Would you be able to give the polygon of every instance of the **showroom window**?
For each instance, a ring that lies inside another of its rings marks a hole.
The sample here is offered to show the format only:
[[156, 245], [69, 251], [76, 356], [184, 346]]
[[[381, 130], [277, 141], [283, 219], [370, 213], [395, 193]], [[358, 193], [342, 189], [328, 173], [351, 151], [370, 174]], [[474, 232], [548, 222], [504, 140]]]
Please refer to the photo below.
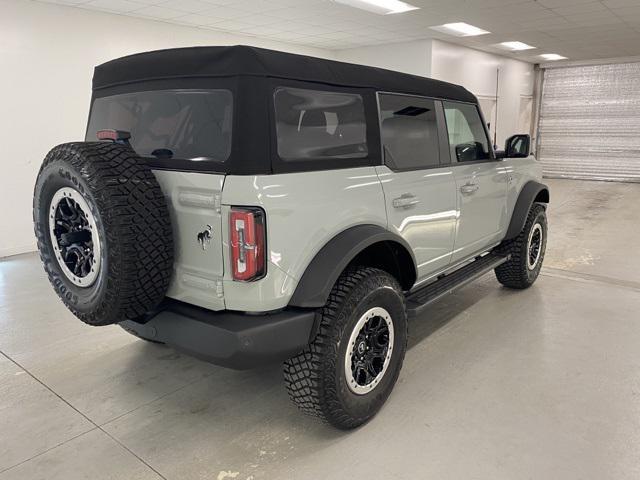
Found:
[[309, 160], [365, 158], [368, 154], [364, 105], [362, 96], [357, 94], [284, 87], [276, 89], [274, 96], [278, 156], [284, 160]]
[[464, 162], [490, 159], [489, 150], [489, 144], [483, 123], [476, 105], [454, 102], [443, 101], [443, 103], [452, 158], [456, 158], [457, 162]]
[[87, 133], [87, 140], [96, 140], [96, 131], [103, 129], [113, 129], [131, 132], [130, 144], [139, 155], [148, 157], [224, 161], [228, 158], [231, 150], [231, 138], [233, 107], [232, 93], [227, 89], [204, 90], [178, 89], [138, 92], [115, 95], [95, 99], [92, 106]]
[[409, 96], [390, 94], [379, 94], [381, 134], [384, 152], [385, 164], [395, 170], [404, 170], [426, 168], [440, 165], [439, 154], [438, 131], [436, 112], [434, 100]]

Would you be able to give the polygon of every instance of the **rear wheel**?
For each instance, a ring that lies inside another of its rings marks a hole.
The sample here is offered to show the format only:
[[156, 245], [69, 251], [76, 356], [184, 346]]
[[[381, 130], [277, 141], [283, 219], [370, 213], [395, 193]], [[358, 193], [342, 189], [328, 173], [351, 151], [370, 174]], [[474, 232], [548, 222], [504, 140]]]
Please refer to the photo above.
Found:
[[386, 272], [376, 269], [360, 267], [347, 270], [339, 279], [333, 289], [326, 305], [319, 313], [321, 317], [318, 334], [312, 343], [301, 353], [285, 362], [284, 373], [287, 389], [292, 400], [303, 412], [320, 418], [341, 429], [355, 428], [372, 418], [384, 404], [397, 380], [405, 355], [407, 339], [407, 323], [404, 297], [397, 281]]
[[511, 255], [511, 259], [495, 269], [496, 276], [499, 282], [508, 288], [522, 289], [527, 288], [533, 284], [540, 273], [546, 249], [547, 229], [546, 210], [541, 204], [534, 204], [529, 212], [524, 228], [516, 238], [498, 247], [499, 252]]

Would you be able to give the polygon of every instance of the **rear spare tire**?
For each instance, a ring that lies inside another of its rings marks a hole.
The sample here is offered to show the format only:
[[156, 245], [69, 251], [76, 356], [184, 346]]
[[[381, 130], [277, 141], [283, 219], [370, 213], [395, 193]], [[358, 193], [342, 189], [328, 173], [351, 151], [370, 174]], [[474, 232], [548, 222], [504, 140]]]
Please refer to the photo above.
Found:
[[142, 159], [127, 145], [105, 142], [78, 142], [59, 145], [48, 153], [39, 172], [34, 192], [33, 217], [39, 252], [50, 282], [64, 303], [80, 320], [91, 325], [105, 325], [142, 317], [157, 306], [165, 296], [171, 276], [173, 261], [173, 244], [170, 218], [165, 198], [152, 172]]

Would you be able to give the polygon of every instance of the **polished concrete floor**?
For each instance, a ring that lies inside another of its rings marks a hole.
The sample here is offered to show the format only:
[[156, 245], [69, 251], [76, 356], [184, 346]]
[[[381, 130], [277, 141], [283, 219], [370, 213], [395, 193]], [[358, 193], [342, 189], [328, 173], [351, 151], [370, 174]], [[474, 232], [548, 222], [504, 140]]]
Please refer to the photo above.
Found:
[[287, 399], [278, 366], [240, 373], [205, 364], [164, 347], [139, 341], [116, 327], [92, 328], [82, 324], [66, 311], [49, 286], [35, 254], [19, 256], [0, 261], [0, 479], [214, 479], [551, 479], [640, 479], [640, 185], [549, 180], [552, 191], [548, 251], [542, 276], [530, 290], [519, 292], [503, 289], [491, 274], [434, 305], [424, 316], [410, 323], [410, 348], [398, 383], [386, 406], [370, 424], [350, 433], [335, 431], [299, 414]]

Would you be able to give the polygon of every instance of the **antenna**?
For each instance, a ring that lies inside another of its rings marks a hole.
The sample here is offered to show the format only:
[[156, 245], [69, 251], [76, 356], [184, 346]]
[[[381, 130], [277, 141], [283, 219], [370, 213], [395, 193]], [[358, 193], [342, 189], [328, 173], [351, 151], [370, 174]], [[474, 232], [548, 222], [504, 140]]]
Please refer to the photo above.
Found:
[[497, 129], [498, 107], [498, 96], [499, 78], [499, 74], [500, 70], [498, 67], [496, 70], [496, 89], [495, 93], [496, 99], [495, 117], [494, 128], [494, 142], [493, 140], [494, 147], [494, 149], [497, 144]]

